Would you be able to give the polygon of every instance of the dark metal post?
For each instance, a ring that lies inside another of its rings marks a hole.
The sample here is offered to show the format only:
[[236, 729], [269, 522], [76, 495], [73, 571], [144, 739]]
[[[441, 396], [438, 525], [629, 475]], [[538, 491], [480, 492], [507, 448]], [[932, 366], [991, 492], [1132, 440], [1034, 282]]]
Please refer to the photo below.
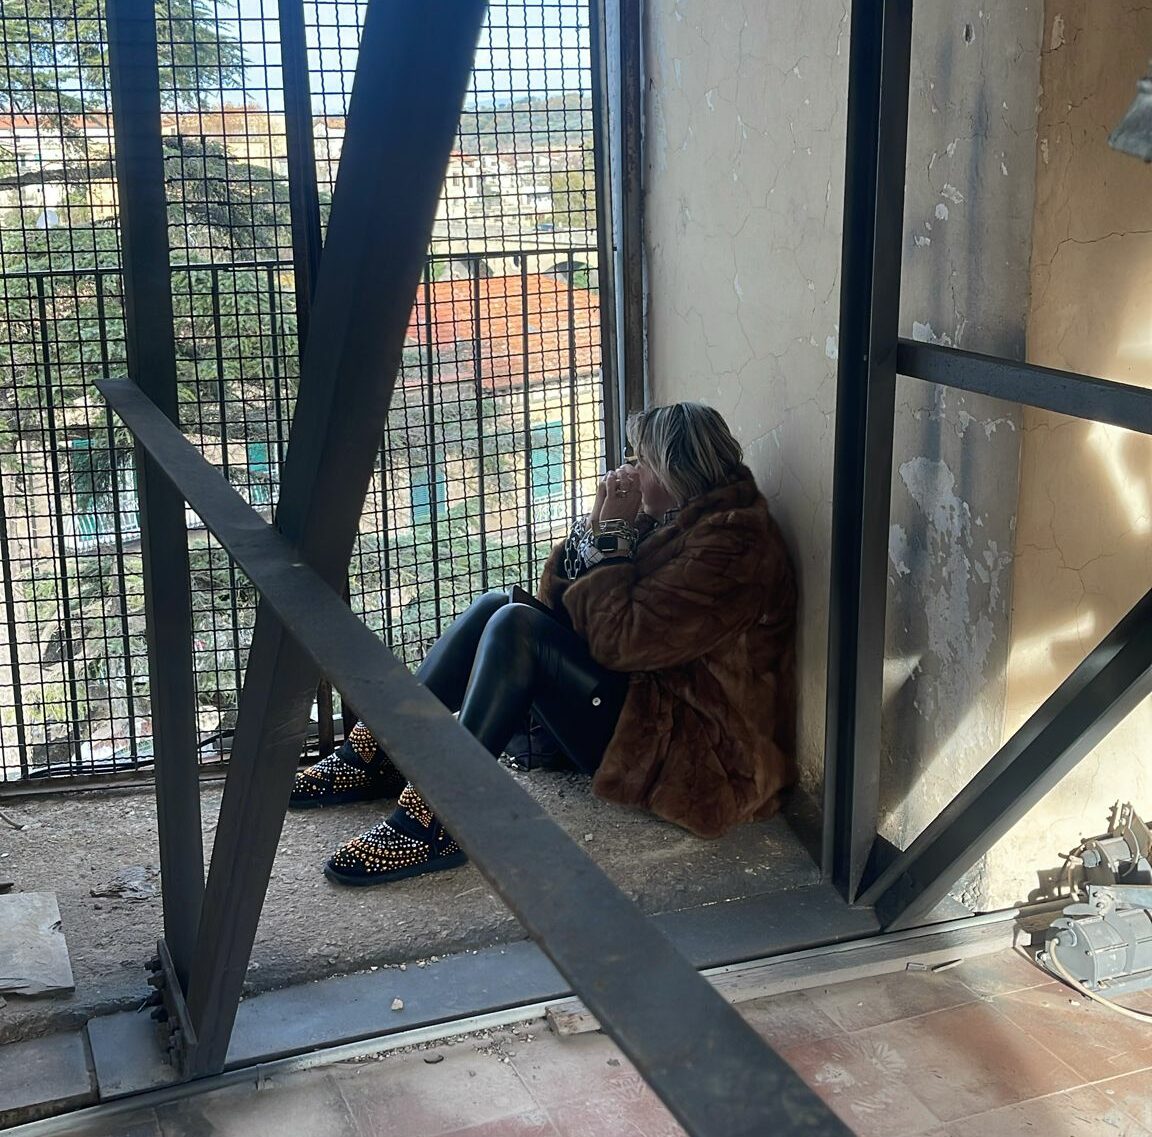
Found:
[[[444, 22], [439, 6], [413, 5], [403, 0], [369, 0], [337, 184], [315, 297], [277, 515], [277, 527], [328, 586], [338, 591], [346, 570], [384, 428], [415, 295], [486, 7], [484, 0], [456, 0], [451, 21]], [[230, 767], [223, 798], [187, 1003], [194, 1038], [186, 1056], [185, 1073], [196, 1076], [222, 1069], [319, 671], [262, 599], [257, 615]]]
[[912, 13], [912, 0], [854, 0], [852, 7], [832, 537], [827, 696], [824, 832], [824, 870], [849, 901], [854, 900], [876, 836], [890, 490], [898, 333]]
[[313, 117], [304, 7], [301, 0], [279, 0], [278, 7], [286, 137], [286, 143], [296, 302], [296, 318], [298, 338], [302, 351], [307, 339], [310, 311], [319, 270], [322, 238], [313, 131]]
[[622, 143], [622, 189], [620, 242], [622, 251], [621, 273], [623, 358], [622, 380], [624, 411], [626, 415], [644, 408], [646, 397], [645, 295], [644, 290], [642, 127], [643, 119], [643, 71], [642, 54], [643, 28], [641, 0], [620, 0], [620, 116]]
[[[618, 350], [615, 273], [616, 265], [612, 200], [611, 139], [611, 119], [607, 96], [608, 89], [606, 0], [589, 0], [589, 24], [593, 126], [593, 160], [595, 184], [597, 268], [600, 326], [600, 350], [606, 468], [614, 468], [622, 460], [623, 432]], [[571, 296], [571, 274], [569, 274], [569, 288]]]
[[[164, 936], [177, 978], [187, 986], [204, 887], [188, 549], [184, 501], [139, 445], [137, 459], [158, 818], [159, 847], [164, 905]], [[123, 260], [125, 323], [129, 375], [170, 420], [178, 422], [178, 404], [154, 5], [136, 0], [108, 0], [107, 15], [111, 96]]]
[[[313, 132], [313, 116], [304, 6], [301, 0], [278, 0], [278, 15], [280, 35], [295, 292], [297, 337], [301, 356], [307, 340], [311, 306], [317, 279], [322, 245], [322, 235]], [[322, 757], [334, 750], [333, 693], [330, 683], [324, 678], [318, 685], [316, 696], [318, 719], [318, 752]]]
[[887, 928], [894, 930], [912, 926], [946, 895], [951, 886], [1152, 691], [1152, 594], [1150, 590], [924, 831], [863, 894], [862, 901], [876, 904], [877, 913]]

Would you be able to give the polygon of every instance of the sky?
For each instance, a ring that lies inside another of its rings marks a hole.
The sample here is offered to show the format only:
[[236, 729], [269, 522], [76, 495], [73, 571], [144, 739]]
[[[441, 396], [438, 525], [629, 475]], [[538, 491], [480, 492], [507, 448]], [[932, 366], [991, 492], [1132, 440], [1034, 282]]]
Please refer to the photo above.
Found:
[[[476, 57], [472, 93], [476, 106], [533, 96], [553, 95], [588, 87], [587, 0], [508, 0], [492, 3]], [[304, 0], [313, 58], [313, 92], [317, 113], [342, 114], [355, 65], [358, 25], [364, 5], [356, 0]], [[246, 99], [275, 111], [283, 106], [279, 93], [277, 0], [218, 0], [220, 17], [238, 27], [248, 63], [245, 74]]]

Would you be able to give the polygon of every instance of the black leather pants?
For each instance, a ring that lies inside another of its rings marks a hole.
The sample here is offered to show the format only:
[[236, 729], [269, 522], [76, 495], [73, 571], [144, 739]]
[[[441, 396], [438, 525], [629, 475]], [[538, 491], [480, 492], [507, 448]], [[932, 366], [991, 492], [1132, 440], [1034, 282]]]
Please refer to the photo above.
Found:
[[512, 602], [506, 593], [496, 592], [480, 596], [444, 633], [427, 654], [416, 678], [452, 711], [459, 711], [459, 721], [494, 755], [499, 755], [513, 735], [524, 727], [530, 710], [547, 727], [576, 767], [590, 774], [596, 770], [614, 731], [627, 691], [629, 675], [604, 669], [592, 659], [584, 641], [552, 615], [529, 604]]

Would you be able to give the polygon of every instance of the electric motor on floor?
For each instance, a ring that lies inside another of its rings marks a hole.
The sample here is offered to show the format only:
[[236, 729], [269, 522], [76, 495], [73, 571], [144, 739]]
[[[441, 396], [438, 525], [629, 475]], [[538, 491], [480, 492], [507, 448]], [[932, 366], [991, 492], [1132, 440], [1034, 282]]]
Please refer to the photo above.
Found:
[[1142, 905], [1127, 907], [1141, 899], [1124, 895], [1124, 885], [1111, 890], [1090, 885], [1088, 902], [1069, 906], [1053, 924], [1040, 960], [1048, 970], [1059, 976], [1059, 969], [1052, 965], [1052, 956], [1073, 977], [1089, 989], [1119, 994], [1152, 986], [1152, 887], [1129, 886], [1142, 892]]
[[1070, 977], [1086, 988], [1103, 994], [1121, 994], [1152, 986], [1152, 833], [1129, 804], [1115, 806], [1107, 834], [1084, 841], [1072, 859], [1083, 865], [1085, 898], [1065, 906], [1062, 915], [1053, 921], [1038, 961], [1049, 971], [1061, 978]]

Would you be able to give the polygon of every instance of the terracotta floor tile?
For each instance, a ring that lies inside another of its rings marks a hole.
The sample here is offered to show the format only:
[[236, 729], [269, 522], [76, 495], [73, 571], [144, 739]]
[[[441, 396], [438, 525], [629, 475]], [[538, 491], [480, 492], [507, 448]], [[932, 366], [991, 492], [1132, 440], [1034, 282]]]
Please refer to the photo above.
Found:
[[446, 1137], [558, 1137], [558, 1133], [544, 1110], [535, 1110], [529, 1113], [505, 1117], [455, 1131]]
[[855, 1031], [972, 1002], [975, 998], [974, 993], [950, 973], [901, 971], [897, 973], [810, 990], [807, 994], [815, 1006], [845, 1031]]
[[859, 1137], [908, 1137], [939, 1126], [939, 1118], [909, 1090], [905, 1083], [909, 1070], [908, 1058], [883, 1040], [874, 1040], [870, 1031], [820, 1041], [787, 1050], [784, 1056], [801, 1077], [826, 1101]]
[[1152, 1070], [1145, 1070], [1096, 1083], [1094, 1088], [1110, 1101], [1122, 1109], [1137, 1122], [1152, 1133]]
[[857, 1036], [900, 1057], [902, 1085], [942, 1121], [950, 1122], [969, 1115], [1075, 1087], [1083, 1080], [1029, 1035], [999, 1013], [992, 1002], [967, 1005], [871, 1029]]
[[987, 997], [1054, 984], [1054, 978], [1017, 951], [1010, 950], [966, 960], [946, 973], [956, 978], [979, 996]]
[[602, 1096], [634, 1095], [644, 1084], [632, 1065], [610, 1040], [597, 1033], [561, 1038], [541, 1033], [531, 1045], [523, 1046], [512, 1060], [512, 1065], [538, 1103], [545, 1107], [575, 1100], [584, 1100]]
[[507, 1118], [531, 1113], [539, 1108], [512, 1067], [493, 1054], [478, 1053], [472, 1045], [464, 1044], [448, 1049], [444, 1060], [434, 1065], [425, 1063], [420, 1053], [388, 1057], [382, 1061], [335, 1067], [334, 1078], [362, 1137], [375, 1137], [383, 1133], [396, 1133], [411, 1137], [436, 1137]]
[[156, 1111], [163, 1137], [200, 1137], [210, 1134], [214, 1137], [285, 1137], [289, 1134], [307, 1134], [311, 1137], [357, 1137], [357, 1130], [331, 1073], [325, 1069], [274, 1077], [259, 1091], [251, 1083], [227, 1087], [158, 1107]]
[[971, 1117], [952, 1125], [947, 1132], [949, 1137], [1017, 1137], [1023, 1134], [1051, 1135], [1058, 1137], [1149, 1137], [1149, 1130], [1131, 1117], [1113, 1101], [1093, 1088], [1084, 1088], [1035, 1099]]
[[993, 1002], [997, 1009], [1074, 1069], [1083, 1081], [1093, 1081], [1152, 1067], [1152, 1027], [1118, 1015], [1062, 985], [1055, 988], [1040, 988], [998, 997]]
[[841, 1027], [815, 1005], [807, 992], [799, 991], [739, 1004], [737, 1008], [745, 1019], [775, 1049], [786, 1049], [836, 1036], [842, 1032]]
[[1121, 1004], [1145, 1013], [1152, 1013], [1152, 988], [1146, 988], [1140, 991], [1135, 991], [1123, 996], [1117, 996], [1116, 1001]]
[[637, 1092], [629, 1095], [607, 1095], [560, 1103], [550, 1107], [549, 1112], [558, 1137], [686, 1137], [685, 1132], [651, 1090], [641, 1083]]

